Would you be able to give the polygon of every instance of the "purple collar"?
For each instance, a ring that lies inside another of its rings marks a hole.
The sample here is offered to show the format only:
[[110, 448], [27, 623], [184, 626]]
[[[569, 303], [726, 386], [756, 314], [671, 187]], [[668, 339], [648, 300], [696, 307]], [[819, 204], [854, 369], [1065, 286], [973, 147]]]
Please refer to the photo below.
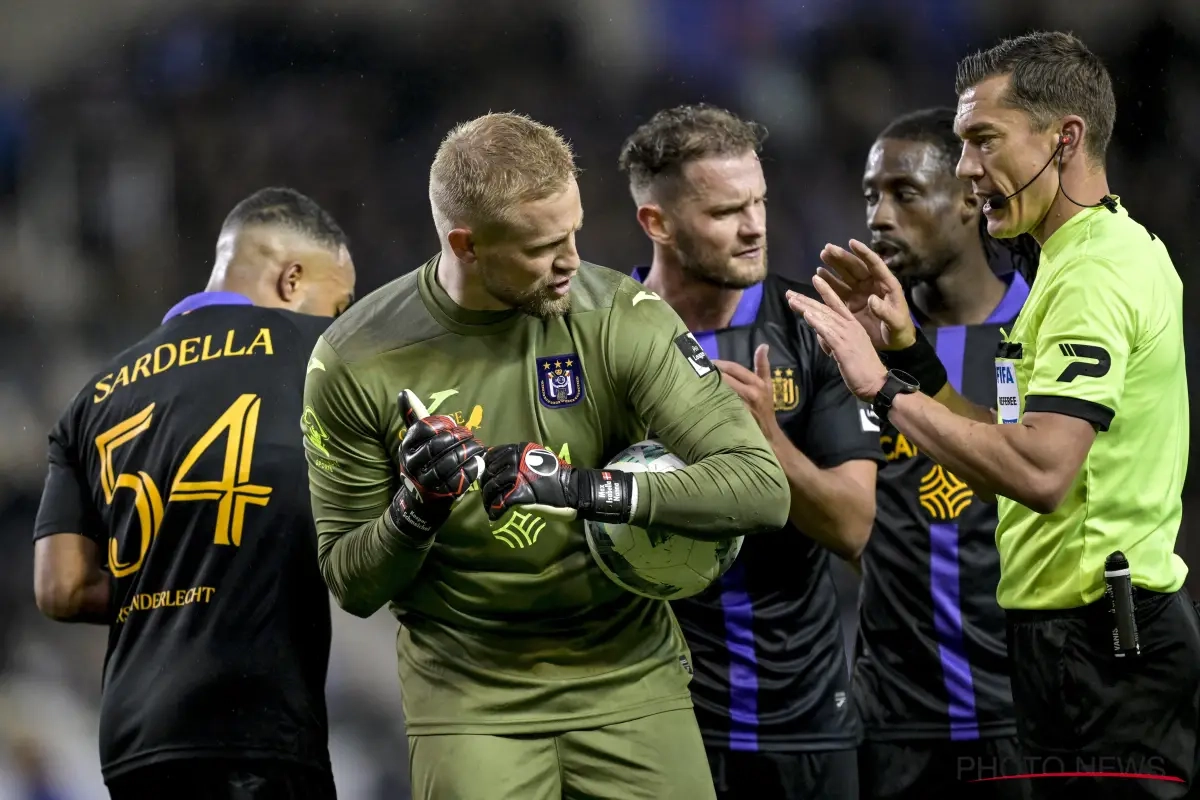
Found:
[[164, 323], [177, 316], [182, 315], [203, 307], [219, 305], [254, 305], [250, 299], [238, 293], [223, 291], [206, 291], [188, 296], [179, 302], [167, 312], [162, 321]]
[[[761, 305], [764, 288], [761, 282], [744, 290], [736, 308], [732, 319], [728, 327], [732, 328], [750, 326], [755, 322]], [[643, 266], [633, 268], [632, 277], [640, 283], [643, 282], [650, 268]]]
[[[1009, 322], [1017, 317], [1029, 295], [1030, 288], [1026, 280], [1019, 272], [1013, 271], [1006, 277], [1009, 281], [1007, 290], [1001, 300], [983, 324], [989, 325]], [[916, 308], [909, 293], [905, 295], [910, 307], [910, 317], [917, 328], [922, 327], [916, 313]]]
[[1008, 322], [1016, 318], [1020, 312], [1029, 294], [1030, 289], [1027, 282], [1019, 273], [1014, 271], [1008, 289], [1000, 302], [985, 322], [985, 324], [998, 324]]

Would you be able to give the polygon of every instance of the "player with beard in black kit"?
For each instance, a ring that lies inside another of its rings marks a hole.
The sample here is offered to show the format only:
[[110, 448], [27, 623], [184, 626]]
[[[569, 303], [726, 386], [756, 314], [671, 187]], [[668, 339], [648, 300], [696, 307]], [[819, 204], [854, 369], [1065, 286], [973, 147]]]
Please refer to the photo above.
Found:
[[689, 644], [695, 668], [692, 695], [719, 798], [838, 800], [857, 797], [855, 755], [861, 731], [852, 699], [829, 551], [853, 563], [863, 550], [874, 514], [875, 475], [882, 458], [875, 427], [839, 379], [836, 364], [822, 352], [811, 329], [787, 309], [786, 290], [812, 290], [767, 272], [765, 181], [758, 155], [766, 130], [725, 110], [702, 105], [663, 110], [638, 129], [624, 145], [619, 164], [629, 177], [639, 223], [654, 246], [653, 265], [633, 271], [652, 297], [670, 304], [751, 411], [787, 475], [791, 496], [788, 526], [747, 540], [735, 564], [718, 582], [698, 596], [671, 603]]
[[35, 527], [35, 591], [38, 607], [52, 619], [109, 625], [99, 732], [102, 774], [114, 800], [334, 799], [324, 690], [331, 636], [328, 594], [319, 571], [300, 425], [305, 374], [317, 337], [353, 300], [354, 270], [342, 230], [315, 202], [291, 189], [261, 189], [233, 208], [221, 230], [208, 289], [178, 302], [156, 330], [106, 364], [72, 402], [50, 434], [48, 475]]
[[[1023, 798], [1027, 781], [968, 783], [959, 775], [960, 760], [972, 762], [971, 778], [989, 758], [997, 769], [1006, 758], [1011, 772], [1019, 765], [1005, 638], [1005, 617], [995, 598], [1000, 564], [995, 545], [996, 506], [975, 497], [965, 483], [918, 450], [889, 424], [880, 433], [887, 462], [878, 479], [876, 524], [864, 555], [854, 690], [864, 721], [865, 741], [858, 755], [862, 798], [927, 798], [944, 791], [957, 798]], [[954, 131], [955, 110], [936, 107], [896, 118], [879, 136], [870, 151], [863, 179], [871, 244], [904, 285], [917, 322], [939, 354], [954, 388], [985, 407], [995, 403], [993, 362], [1003, 326], [1011, 325], [1029, 292], [1020, 273], [998, 278], [988, 262], [1001, 252], [983, 228], [978, 200], [954, 172], [962, 145]]]

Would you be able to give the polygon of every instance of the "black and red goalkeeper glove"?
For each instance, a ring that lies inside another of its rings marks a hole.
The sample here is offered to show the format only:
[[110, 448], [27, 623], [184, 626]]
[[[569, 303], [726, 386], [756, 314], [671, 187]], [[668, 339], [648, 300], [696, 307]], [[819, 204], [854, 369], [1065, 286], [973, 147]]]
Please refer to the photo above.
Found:
[[430, 416], [413, 392], [406, 390], [398, 396], [399, 409], [407, 429], [399, 449], [400, 470], [402, 485], [392, 501], [389, 511], [392, 521], [398, 529], [415, 539], [426, 539], [432, 536], [448, 518], [454, 504], [482, 474], [486, 447], [475, 438], [471, 431], [459, 425], [448, 415]]
[[577, 469], [562, 461], [540, 444], [526, 442], [490, 448], [486, 453], [482, 490], [485, 507], [491, 520], [496, 521], [512, 507], [518, 506], [548, 517], [566, 520], [582, 519], [614, 523], [627, 523], [633, 512], [636, 496], [636, 485], [632, 473], [614, 470]]

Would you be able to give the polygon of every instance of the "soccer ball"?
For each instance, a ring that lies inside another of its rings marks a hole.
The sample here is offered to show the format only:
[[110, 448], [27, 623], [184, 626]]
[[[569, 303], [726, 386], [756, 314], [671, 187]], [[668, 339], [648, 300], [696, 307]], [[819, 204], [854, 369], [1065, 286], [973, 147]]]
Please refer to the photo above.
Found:
[[[714, 541], [701, 541], [664, 529], [647, 530], [628, 524], [616, 524], [587, 521], [585, 528], [589, 549], [598, 566], [613, 582], [632, 593], [653, 599], [676, 600], [698, 594], [725, 573], [735, 560], [742, 545], [742, 536]], [[620, 453], [606, 468], [632, 472], [667, 472], [686, 467], [685, 463], [656, 440], [646, 440], [633, 445]]]

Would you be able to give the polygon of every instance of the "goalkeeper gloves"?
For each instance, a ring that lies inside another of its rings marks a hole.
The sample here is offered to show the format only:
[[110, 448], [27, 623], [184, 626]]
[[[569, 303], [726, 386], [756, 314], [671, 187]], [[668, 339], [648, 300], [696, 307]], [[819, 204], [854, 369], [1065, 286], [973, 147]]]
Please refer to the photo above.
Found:
[[406, 390], [399, 395], [398, 406], [407, 429], [399, 449], [400, 471], [402, 483], [389, 508], [390, 517], [396, 528], [413, 539], [428, 540], [447, 520], [455, 503], [483, 473], [485, 447], [469, 430], [459, 425], [449, 416], [430, 416], [414, 393]]
[[612, 523], [628, 522], [636, 506], [636, 483], [632, 473], [615, 470], [577, 469], [557, 458], [551, 451], [536, 443], [527, 442], [490, 448], [486, 455], [482, 489], [484, 504], [490, 519], [496, 521], [515, 505], [548, 517], [569, 521], [577, 518]]

